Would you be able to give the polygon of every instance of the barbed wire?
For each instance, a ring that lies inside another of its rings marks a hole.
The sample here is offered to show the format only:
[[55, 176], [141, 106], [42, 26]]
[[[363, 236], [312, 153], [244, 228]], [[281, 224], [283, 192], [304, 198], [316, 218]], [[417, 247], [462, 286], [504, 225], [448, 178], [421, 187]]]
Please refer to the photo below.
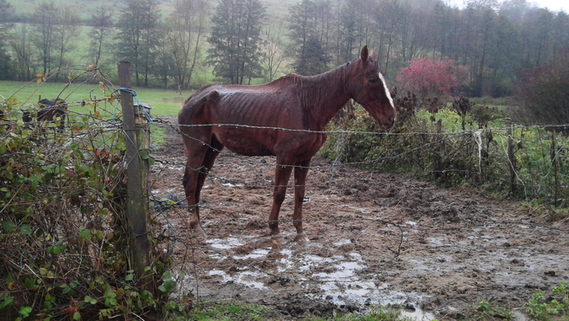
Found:
[[[338, 134], [340, 138], [336, 146], [336, 158], [333, 163], [332, 167], [333, 169], [340, 165], [345, 166], [360, 166], [377, 164], [382, 162], [391, 161], [402, 158], [422, 150], [426, 150], [434, 146], [440, 145], [445, 142], [445, 138], [440, 138], [413, 148], [405, 150], [404, 152], [394, 155], [377, 157], [369, 160], [353, 162], [340, 162], [339, 159], [343, 149], [345, 135], [349, 133], [368, 134], [378, 134], [374, 132], [337, 131], [316, 131], [316, 133]], [[441, 173], [439, 174], [460, 173], [471, 175], [480, 175], [481, 168], [480, 165], [477, 171], [456, 169], [445, 169], [441, 170], [433, 169], [428, 172], [430, 174]], [[463, 131], [455, 133], [447, 133], [442, 136], [456, 135], [461, 136], [470, 135], [476, 143], [476, 138], [482, 135], [483, 131], [496, 131], [496, 128], [492, 129], [482, 129]], [[189, 136], [179, 131], [181, 126], [175, 125], [168, 121], [161, 119], [157, 119], [157, 123], [164, 124], [173, 128], [182, 135]], [[404, 133], [405, 136], [412, 135], [426, 135], [441, 136], [437, 133], [423, 132], [416, 132], [412, 133]], [[263, 129], [288, 130], [282, 128], [259, 126], [243, 126], [252, 129], [259, 128]], [[558, 148], [555, 154], [558, 158], [562, 150], [569, 144], [569, 140], [562, 143], [562, 148]], [[519, 180], [524, 188], [534, 188], [542, 185], [533, 185]], [[208, 146], [219, 153], [221, 151], [213, 147], [207, 143], [196, 138], [190, 137], [199, 141], [203, 144]], [[524, 139], [526, 143], [538, 144], [541, 141], [536, 140]], [[483, 162], [479, 146], [478, 161], [479, 165]], [[200, 171], [205, 174], [212, 175], [211, 171], [207, 173], [200, 168], [196, 169], [190, 168], [193, 170]], [[536, 126], [519, 126], [519, 128], [545, 128]], [[400, 133], [380, 133], [387, 135], [400, 135]], [[567, 184], [558, 184], [557, 187], [566, 188]], [[182, 163], [178, 163], [177, 166], [187, 166]], [[500, 179], [504, 184], [508, 181], [505, 179]], [[504, 147], [503, 154], [508, 155]], [[300, 167], [296, 165], [286, 165], [292, 167]], [[264, 184], [257, 187], [263, 187], [270, 184]], [[499, 133], [493, 132], [493, 135], [500, 135]], [[287, 185], [287, 187], [293, 187], [296, 185]], [[221, 126], [235, 126], [226, 124]], [[312, 132], [314, 131], [302, 130], [305, 132]], [[500, 136], [508, 138], [506, 134]], [[502, 131], [506, 131], [506, 128], [501, 128]], [[505, 161], [509, 162], [507, 156]], [[312, 166], [308, 169], [315, 169]], [[332, 171], [332, 178], [335, 172]], [[301, 130], [292, 130], [296, 132]], [[222, 179], [217, 176], [216, 179]], [[199, 126], [207, 126], [205, 125], [196, 125]], [[558, 125], [561, 127], [566, 125]], [[246, 186], [251, 187], [251, 185]]]
[[[407, 133], [336, 130], [326, 131], [312, 131], [261, 126], [252, 126], [229, 124], [202, 124], [190, 126], [217, 126], [241, 127], [249, 129], [264, 129], [297, 132], [305, 132], [334, 135], [340, 137], [333, 148], [336, 153], [334, 160], [329, 164], [308, 167], [311, 171], [326, 167], [329, 179], [324, 184], [306, 184], [302, 186], [314, 188], [340, 188], [348, 186], [344, 183], [338, 180], [338, 167], [363, 166], [378, 163], [392, 161], [414, 155], [414, 153], [438, 146], [451, 137], [467, 137], [474, 142], [479, 166], [478, 170], [450, 169], [427, 169], [424, 174], [443, 173], [459, 173], [465, 175], [480, 175], [479, 167], [482, 162], [479, 139], [483, 140], [484, 134], [490, 132], [497, 137], [507, 138], [509, 128], [514, 130], [544, 129], [554, 127], [563, 127], [569, 125], [521, 126], [513, 126], [506, 128], [489, 128], [456, 132], [452, 133], [420, 132]], [[440, 245], [420, 244], [408, 236], [423, 233], [448, 233], [473, 229], [473, 222], [462, 218], [458, 223], [424, 227], [412, 226], [398, 222], [393, 218], [380, 218], [376, 212], [374, 217], [367, 217], [362, 214], [339, 214], [333, 217], [312, 217], [308, 214], [302, 221], [309, 224], [325, 223], [331, 226], [352, 225], [359, 223], [369, 226], [377, 224], [384, 225], [389, 229], [377, 229], [376, 235], [391, 238], [381, 250], [387, 253], [387, 259], [381, 263], [387, 265], [398, 259], [403, 251], [421, 251], [425, 249], [445, 249], [450, 248], [468, 251], [473, 248], [452, 243]], [[171, 244], [164, 245], [167, 255], [172, 255], [179, 247], [186, 251], [211, 251], [236, 265], [266, 274], [275, 279], [287, 277], [234, 257], [231, 252], [216, 249], [211, 246], [197, 243], [188, 236], [187, 227], [174, 220], [180, 219], [187, 222], [189, 209], [183, 196], [172, 202], [168, 200], [161, 206], [155, 206], [153, 216], [159, 220], [163, 220], [165, 237]], [[393, 155], [375, 157], [369, 160], [354, 162], [341, 162], [342, 157], [346, 152], [346, 142], [349, 135], [371, 135], [383, 138], [390, 137], [431, 136], [433, 140], [424, 142], [418, 146], [403, 150]], [[122, 123], [116, 109], [118, 105], [111, 103], [108, 98], [101, 99], [97, 99], [68, 102], [72, 107], [87, 107], [91, 104], [105, 103], [110, 105], [100, 109], [107, 118], [101, 117], [81, 121], [88, 125], [120, 132]], [[225, 177], [213, 171], [208, 171], [208, 179], [218, 182], [214, 188], [267, 188], [268, 196], [272, 193], [271, 189], [275, 187], [271, 180], [247, 180]], [[542, 234], [566, 232], [565, 228], [542, 222], [532, 222], [529, 230], [520, 227], [529, 223], [512, 220], [500, 220], [501, 227], [482, 227], [493, 230], [518, 228], [518, 232], [523, 235], [531, 235], [538, 228]], [[202, 201], [196, 205], [211, 212], [220, 211], [236, 212], [235, 206], [224, 202], [210, 202]], [[173, 128], [177, 134], [181, 134], [180, 127], [188, 126], [173, 123], [158, 116], [154, 118], [153, 126]], [[267, 220], [243, 216], [237, 211], [241, 224], [250, 224], [268, 227]], [[159, 158], [154, 160], [161, 166], [169, 165], [185, 169], [186, 162]], [[516, 136], [515, 139], [525, 144], [540, 144], [547, 150], [546, 146], [541, 139]], [[176, 263], [176, 268], [190, 269], [201, 264], [193, 259]], [[304, 281], [311, 283], [352, 282], [348, 280], [310, 278]], [[554, 159], [562, 158], [569, 142], [564, 140], [555, 152]], [[523, 183], [526, 188], [551, 188], [553, 185], [539, 184], [533, 185], [532, 181]], [[157, 205], [164, 196], [163, 191], [149, 192]], [[262, 166], [275, 167], [275, 162], [253, 162], [253, 166]], [[292, 225], [293, 219], [284, 217], [277, 220], [281, 224]], [[359, 236], [358, 231], [353, 231], [356, 253], [364, 253], [357, 247], [355, 236]], [[394, 207], [401, 207], [403, 212], [411, 205], [397, 203]], [[80, 110], [69, 110], [76, 115], [94, 116], [88, 113], [82, 114]], [[504, 178], [499, 178], [497, 183], [506, 184], [510, 182]], [[503, 145], [498, 147], [502, 156], [506, 154]], [[562, 188], [568, 188], [567, 183], [555, 185]], [[506, 158], [499, 166], [505, 166], [509, 160]], [[183, 148], [180, 144], [180, 157], [184, 155]], [[158, 166], [154, 166], [153, 171], [163, 170]], [[72, 140], [77, 134], [69, 135], [68, 140]], [[293, 189], [297, 184], [286, 184]], [[326, 205], [330, 209], [334, 209], [334, 205]], [[185, 267], [184, 263], [190, 263], [191, 267]], [[266, 202], [267, 214], [270, 205]], [[10, 264], [19, 264], [11, 259]], [[228, 182], [233, 186], [222, 186]], [[472, 220], [483, 220], [483, 218], [472, 218]], [[550, 169], [546, 175], [553, 175]], [[378, 257], [386, 253], [377, 253]], [[539, 182], [546, 182], [544, 177]], [[33, 253], [23, 254], [33, 256]], [[192, 169], [200, 171], [204, 169]]]
[[224, 124], [213, 123], [209, 124], [178, 124], [177, 126], [185, 128], [216, 127], [220, 128], [227, 127], [234, 128], [257, 129], [266, 129], [293, 132], [297, 132], [319, 134], [358, 134], [384, 136], [410, 136], [421, 135], [444, 136], [451, 136], [472, 135], [474, 132], [482, 130], [483, 132], [506, 131], [510, 129], [514, 130], [519, 129], [532, 129], [561, 128], [565, 128], [569, 126], [569, 124], [553, 125], [515, 125], [503, 127], [488, 128], [467, 130], [452, 132], [396, 132], [374, 131], [337, 130], [324, 130], [320, 131], [307, 129], [296, 129], [272, 126], [263, 126], [242, 124], [222, 123]]

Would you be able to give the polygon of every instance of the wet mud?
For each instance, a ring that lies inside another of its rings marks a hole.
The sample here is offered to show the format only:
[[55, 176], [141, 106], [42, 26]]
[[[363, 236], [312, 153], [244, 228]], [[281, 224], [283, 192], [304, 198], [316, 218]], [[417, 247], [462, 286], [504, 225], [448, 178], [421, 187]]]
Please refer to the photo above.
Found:
[[[270, 238], [267, 219], [272, 202], [272, 187], [275, 159], [270, 157], [243, 157], [224, 150], [220, 155], [205, 184], [202, 194], [201, 212], [202, 224], [209, 237], [204, 241], [194, 240], [188, 227], [188, 214], [184, 202], [169, 207], [156, 206], [156, 229], [165, 251], [171, 252], [176, 273], [180, 272], [179, 295], [186, 293], [189, 297], [210, 300], [233, 300], [270, 306], [284, 319], [293, 319], [308, 314], [329, 315], [334, 311], [364, 311], [378, 305], [397, 305], [415, 320], [452, 320], [458, 318], [478, 301], [484, 300], [514, 311], [517, 318], [523, 319], [523, 306], [534, 293], [548, 290], [569, 279], [569, 240], [567, 220], [553, 220], [547, 216], [538, 216], [516, 204], [489, 200], [468, 190], [444, 189], [431, 184], [393, 174], [366, 172], [350, 166], [335, 166], [327, 160], [315, 156], [308, 178], [304, 210], [304, 226], [309, 242], [303, 245], [293, 242], [296, 233], [292, 223], [293, 193], [290, 187], [282, 208], [279, 225], [286, 242], [282, 245], [274, 244]], [[183, 200], [182, 182], [184, 158], [183, 144], [175, 129], [175, 117], [160, 117], [165, 123], [158, 124], [167, 134], [166, 143], [152, 150], [157, 161], [152, 170], [152, 193], [155, 200]]]

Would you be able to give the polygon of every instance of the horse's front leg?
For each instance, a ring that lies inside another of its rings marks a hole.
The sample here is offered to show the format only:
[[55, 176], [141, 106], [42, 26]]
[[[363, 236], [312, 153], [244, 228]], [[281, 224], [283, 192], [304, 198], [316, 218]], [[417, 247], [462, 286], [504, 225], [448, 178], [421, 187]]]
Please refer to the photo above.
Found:
[[275, 241], [279, 244], [285, 243], [281, 235], [278, 225], [279, 213], [283, 202], [285, 198], [288, 181], [290, 177], [292, 170], [292, 166], [288, 165], [280, 165], [277, 159], [277, 164], [275, 174], [275, 178], [273, 196], [273, 203], [271, 211], [269, 218], [269, 225], [270, 231], [274, 241]]
[[183, 182], [190, 218], [190, 229], [194, 232], [196, 237], [203, 240], [207, 237], [201, 225], [200, 219], [199, 208], [200, 194], [208, 171], [212, 166], [218, 153], [221, 148], [212, 150], [208, 145], [196, 144], [194, 139], [188, 138], [196, 135], [191, 136], [184, 133], [184, 143], [186, 147], [186, 155], [187, 159], [186, 166], [184, 173]]
[[198, 239], [204, 239], [207, 237], [201, 225], [199, 211], [199, 193], [198, 178], [201, 169], [197, 169], [190, 166], [191, 165], [186, 165], [183, 181], [190, 218], [189, 222], [190, 228]]
[[303, 231], [303, 215], [302, 210], [305, 193], [306, 185], [305, 185], [310, 164], [310, 159], [309, 161], [302, 162], [295, 167], [294, 176], [295, 174], [295, 204], [293, 216], [293, 223], [296, 229], [297, 233], [295, 240], [300, 243], [304, 243], [308, 241], [308, 239], [305, 235]]

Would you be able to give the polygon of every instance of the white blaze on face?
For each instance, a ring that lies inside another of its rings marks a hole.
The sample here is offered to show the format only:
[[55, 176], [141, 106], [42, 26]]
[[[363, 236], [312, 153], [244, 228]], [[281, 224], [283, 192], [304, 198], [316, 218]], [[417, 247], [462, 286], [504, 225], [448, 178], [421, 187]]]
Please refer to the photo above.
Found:
[[390, 91], [388, 90], [384, 76], [380, 73], [379, 74], [379, 78], [380, 78], [382, 82], [384, 87], [385, 93], [389, 101], [392, 108], [395, 109], [392, 97], [391, 96]]

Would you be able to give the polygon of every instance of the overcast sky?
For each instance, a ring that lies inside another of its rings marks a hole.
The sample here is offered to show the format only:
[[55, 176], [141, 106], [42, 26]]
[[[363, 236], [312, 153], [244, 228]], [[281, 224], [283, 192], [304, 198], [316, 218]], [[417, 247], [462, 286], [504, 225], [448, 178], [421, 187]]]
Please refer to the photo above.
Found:
[[[535, 4], [539, 7], [545, 7], [552, 11], [558, 11], [562, 9], [564, 12], [569, 14], [569, 1], [565, 0], [526, 0], [526, 2]], [[468, 2], [470, 0], [448, 0], [444, 2], [447, 3], [456, 4], [463, 8], [463, 4]], [[505, 0], [498, 0], [499, 4]]]
[[569, 13], [569, 1], [565, 0], [564, 1], [556, 0], [538, 0], [536, 1], [528, 1], [533, 3], [537, 3], [538, 6], [542, 7], [546, 7], [553, 11], [558, 11], [562, 9], [566, 12], [564, 13]]

